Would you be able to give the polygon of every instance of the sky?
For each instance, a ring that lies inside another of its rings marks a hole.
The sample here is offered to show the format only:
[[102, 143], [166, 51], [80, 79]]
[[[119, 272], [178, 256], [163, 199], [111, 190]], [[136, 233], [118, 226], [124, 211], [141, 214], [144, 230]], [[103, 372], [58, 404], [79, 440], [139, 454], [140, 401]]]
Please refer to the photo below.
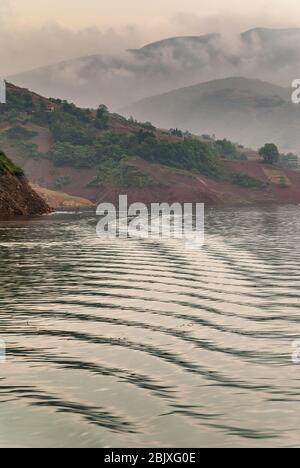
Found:
[[155, 0], [148, 1], [144, 0], [34, 0], [1, 0], [9, 11], [15, 14], [19, 21], [29, 24], [50, 21], [57, 21], [66, 26], [77, 27], [96, 25], [107, 27], [115, 27], [130, 23], [139, 23], [144, 21], [154, 25], [168, 21], [169, 17], [179, 12], [183, 12], [201, 17], [213, 16], [224, 14], [251, 16], [266, 14], [270, 14], [275, 17], [293, 18], [300, 13], [299, 0], [243, 0], [212, 0], [208, 1], [194, 0]]
[[192, 35], [213, 32], [238, 32], [258, 26], [273, 27], [281, 27], [300, 26], [300, 0], [205, 0], [150, 0], [0, 0], [0, 42], [6, 46], [1, 48], [0, 76], [27, 70], [66, 59], [99, 53], [117, 53], [127, 48], [139, 47], [149, 42], [176, 35]]

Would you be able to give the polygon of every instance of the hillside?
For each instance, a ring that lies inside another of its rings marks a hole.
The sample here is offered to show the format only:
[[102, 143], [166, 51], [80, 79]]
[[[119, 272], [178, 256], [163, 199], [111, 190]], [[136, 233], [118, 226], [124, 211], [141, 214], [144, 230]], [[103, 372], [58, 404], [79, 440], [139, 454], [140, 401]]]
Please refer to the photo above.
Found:
[[8, 77], [8, 80], [22, 86], [33, 89], [46, 96], [56, 96], [70, 100], [81, 106], [94, 107], [104, 101], [114, 111], [141, 99], [198, 83], [231, 76], [240, 76], [272, 82], [282, 86], [288, 86], [293, 78], [298, 77], [300, 62], [300, 53], [299, 49], [300, 29], [289, 29], [281, 30], [258, 28], [239, 34], [213, 34], [164, 39], [134, 50], [125, 51], [117, 56], [93, 55], [67, 61]]
[[215, 134], [221, 138], [225, 137], [252, 147], [257, 148], [267, 141], [271, 141], [279, 145], [282, 150], [300, 153], [300, 146], [298, 124], [300, 117], [300, 107], [291, 103], [291, 88], [286, 89], [263, 81], [235, 77], [226, 79], [212, 81], [181, 89], [146, 99], [123, 109], [124, 115], [132, 115], [136, 118], [150, 120], [157, 125], [167, 128], [173, 126], [186, 129], [195, 133]]
[[143, 186], [153, 184], [142, 172], [133, 170], [127, 163], [129, 158], [139, 156], [151, 162], [161, 163], [176, 169], [201, 171], [214, 176], [217, 170], [217, 155], [212, 152], [209, 145], [190, 137], [186, 138], [155, 128], [149, 123], [141, 123], [110, 113], [103, 105], [96, 111], [79, 108], [67, 102], [53, 99], [49, 100], [21, 88], [7, 84], [7, 104], [0, 106], [0, 142], [2, 146], [24, 170], [33, 183], [46, 188], [97, 201], [97, 195], [103, 186], [110, 183], [121, 184], [125, 187], [139, 184]]
[[48, 206], [29, 185], [24, 176], [22, 170], [13, 164], [11, 160], [7, 158], [3, 152], [0, 152], [0, 220], [14, 218], [20, 216], [25, 217], [39, 215], [50, 212], [50, 208]]
[[[276, 204], [300, 204], [300, 173], [280, 168], [271, 169], [263, 164], [252, 161], [221, 161], [222, 172], [228, 177], [213, 178], [197, 173], [185, 171], [175, 171], [163, 165], [150, 163], [140, 158], [132, 158], [130, 164], [154, 180], [156, 184], [146, 187], [130, 187], [120, 193], [127, 193], [129, 204], [137, 201], [147, 204], [155, 202], [159, 203], [163, 201], [169, 203], [194, 203], [201, 202], [209, 206], [238, 206]], [[100, 193], [100, 201], [118, 204], [118, 199], [120, 192], [120, 187], [108, 186]]]
[[[256, 161], [242, 161], [238, 159], [257, 158], [257, 152], [236, 146], [227, 140], [215, 140], [197, 137], [176, 129], [168, 131], [156, 128], [148, 122], [144, 123], [109, 113], [106, 107], [100, 106], [98, 110], [81, 109], [65, 101], [45, 98], [27, 90], [7, 84], [7, 104], [0, 106], [0, 144], [12, 157], [15, 163], [22, 167], [39, 194], [54, 207], [75, 207], [78, 203], [87, 207], [102, 200], [113, 201], [121, 194], [127, 194], [130, 201], [142, 201], [149, 203], [156, 201], [205, 202], [212, 205], [262, 203], [300, 203], [300, 173], [294, 173], [278, 168], [271, 173], [270, 168]], [[90, 201], [78, 200], [79, 196]]]

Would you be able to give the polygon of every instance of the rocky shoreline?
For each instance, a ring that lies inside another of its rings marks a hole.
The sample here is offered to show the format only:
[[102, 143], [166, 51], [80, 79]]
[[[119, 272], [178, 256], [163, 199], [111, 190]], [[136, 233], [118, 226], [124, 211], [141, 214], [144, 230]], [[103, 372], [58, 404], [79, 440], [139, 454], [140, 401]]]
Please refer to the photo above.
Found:
[[30, 186], [27, 180], [24, 176], [18, 176], [7, 172], [0, 176], [0, 220], [7, 220], [19, 217], [29, 217], [43, 215], [52, 211], [48, 205]]

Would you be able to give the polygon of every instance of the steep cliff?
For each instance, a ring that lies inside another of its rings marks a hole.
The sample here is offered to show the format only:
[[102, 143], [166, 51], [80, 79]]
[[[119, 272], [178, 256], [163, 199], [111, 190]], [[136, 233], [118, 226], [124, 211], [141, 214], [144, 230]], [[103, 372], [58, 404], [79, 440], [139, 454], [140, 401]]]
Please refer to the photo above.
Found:
[[31, 216], [40, 215], [51, 211], [46, 203], [29, 185], [21, 169], [14, 165], [6, 156], [3, 152], [0, 152], [0, 219], [9, 219], [20, 216], [26, 217]]

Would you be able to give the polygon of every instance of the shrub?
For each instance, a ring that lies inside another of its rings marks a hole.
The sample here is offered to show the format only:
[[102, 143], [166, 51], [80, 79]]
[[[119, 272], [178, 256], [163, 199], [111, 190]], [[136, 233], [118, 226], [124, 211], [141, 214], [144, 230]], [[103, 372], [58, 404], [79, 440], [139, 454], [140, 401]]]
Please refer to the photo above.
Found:
[[253, 177], [243, 173], [237, 172], [230, 174], [230, 181], [235, 184], [246, 188], [260, 188], [264, 186], [263, 182]]
[[66, 186], [72, 183], [72, 178], [69, 176], [64, 176], [56, 179], [54, 186], [55, 189], [61, 189]]
[[226, 139], [222, 139], [224, 140], [218, 140], [215, 142], [215, 146], [217, 153], [221, 156], [231, 159], [235, 159], [237, 156], [237, 149], [235, 145], [230, 141]]
[[84, 168], [93, 167], [95, 164], [95, 149], [90, 146], [85, 146], [73, 145], [69, 143], [56, 143], [48, 154], [49, 159], [53, 160], [54, 164], [58, 166], [62, 166], [66, 165], [78, 168]]
[[100, 187], [105, 185], [110, 184], [127, 188], [132, 186], [142, 188], [156, 185], [157, 184], [149, 175], [137, 168], [126, 163], [126, 159], [117, 166], [113, 165], [112, 161], [108, 161], [105, 165], [101, 167], [96, 177], [92, 179], [88, 185], [90, 187]]
[[36, 136], [37, 134], [36, 132], [28, 130], [28, 129], [22, 126], [18, 125], [15, 125], [9, 129], [5, 132], [5, 135], [8, 139], [13, 140], [28, 140]]
[[5, 173], [9, 173], [16, 176], [23, 176], [24, 174], [23, 170], [17, 166], [1, 151], [0, 152], [0, 175], [4, 175]]

